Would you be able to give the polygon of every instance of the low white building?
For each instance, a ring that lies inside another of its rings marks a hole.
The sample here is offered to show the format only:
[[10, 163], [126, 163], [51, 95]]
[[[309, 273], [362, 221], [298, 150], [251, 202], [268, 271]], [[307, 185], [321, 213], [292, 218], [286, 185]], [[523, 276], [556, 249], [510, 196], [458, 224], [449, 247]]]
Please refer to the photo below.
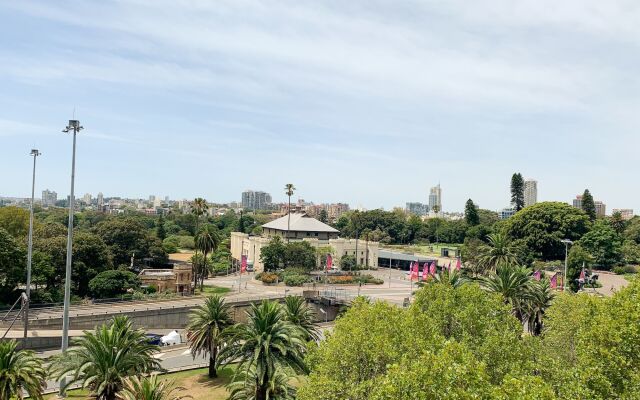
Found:
[[253, 265], [254, 271], [259, 272], [265, 270], [260, 258], [261, 249], [269, 244], [273, 237], [278, 236], [286, 242], [287, 238], [291, 241], [307, 241], [313, 248], [330, 247], [335, 266], [339, 266], [340, 259], [345, 255], [355, 256], [358, 264], [376, 268], [378, 264], [378, 243], [362, 240], [349, 239], [339, 238], [339, 231], [328, 225], [308, 216], [304, 213], [292, 213], [289, 221], [288, 214], [262, 226], [262, 236], [252, 236], [239, 232], [231, 232], [231, 253], [233, 261], [236, 265], [240, 262], [242, 255], [246, 256], [249, 265]]

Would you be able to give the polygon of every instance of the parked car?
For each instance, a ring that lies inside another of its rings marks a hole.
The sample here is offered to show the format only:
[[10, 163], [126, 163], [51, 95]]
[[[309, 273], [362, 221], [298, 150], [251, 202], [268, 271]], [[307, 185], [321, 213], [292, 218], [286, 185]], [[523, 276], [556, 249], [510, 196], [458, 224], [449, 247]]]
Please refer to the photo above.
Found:
[[160, 335], [148, 333], [148, 334], [145, 335], [147, 339], [148, 342], [153, 345], [158, 345], [158, 346], [162, 345], [162, 341], [161, 340], [162, 336]]
[[161, 343], [166, 346], [173, 345], [181, 344], [182, 342], [180, 334], [175, 330], [170, 332], [166, 335], [161, 337]]

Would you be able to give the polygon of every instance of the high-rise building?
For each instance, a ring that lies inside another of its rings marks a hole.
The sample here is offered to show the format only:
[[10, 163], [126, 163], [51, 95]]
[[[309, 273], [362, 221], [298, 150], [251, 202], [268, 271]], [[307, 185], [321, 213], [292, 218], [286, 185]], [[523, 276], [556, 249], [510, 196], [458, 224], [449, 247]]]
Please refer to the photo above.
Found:
[[532, 179], [527, 179], [524, 183], [524, 195], [525, 207], [533, 205], [537, 203], [537, 181]]
[[405, 210], [407, 213], [419, 216], [423, 216], [427, 214], [430, 207], [426, 204], [418, 202], [407, 202], [405, 208]]
[[436, 185], [430, 189], [429, 200], [429, 210], [433, 211], [437, 206], [438, 212], [438, 213], [442, 213], [441, 190], [440, 184]]
[[626, 220], [630, 220], [634, 215], [633, 209], [613, 209], [611, 214], [620, 213], [623, 219]]
[[155, 201], [156, 197], [155, 195], [149, 195], [149, 198], [148, 199], [150, 203], [153, 203]]
[[51, 191], [47, 189], [43, 191], [42, 192], [42, 206], [45, 207], [54, 206], [57, 201], [57, 194], [55, 191]]
[[104, 206], [104, 196], [101, 191], [100, 193], [99, 191], [97, 199], [98, 205], [98, 210], [99, 208], [101, 211]]
[[92, 200], [92, 195], [89, 193], [85, 193], [83, 197], [83, 202], [88, 205], [90, 205]]
[[[604, 217], [606, 214], [606, 204], [605, 204], [601, 201], [594, 201], [596, 211], [596, 215], [599, 217]], [[575, 199], [573, 199], [572, 203], [573, 207], [577, 208], [582, 209], [583, 201], [583, 196], [581, 195], [577, 195]]]
[[262, 210], [271, 208], [272, 199], [270, 194], [262, 191], [248, 190], [242, 193], [242, 208], [250, 210]]

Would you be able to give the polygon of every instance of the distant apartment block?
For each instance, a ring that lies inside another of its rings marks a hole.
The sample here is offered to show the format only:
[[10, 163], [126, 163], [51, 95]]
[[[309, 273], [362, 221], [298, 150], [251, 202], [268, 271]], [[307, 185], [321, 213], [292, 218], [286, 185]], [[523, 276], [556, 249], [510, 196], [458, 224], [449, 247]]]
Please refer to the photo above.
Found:
[[47, 189], [43, 191], [42, 192], [42, 203], [43, 207], [55, 206], [55, 205], [57, 201], [57, 194], [55, 191], [51, 191]]
[[[604, 217], [606, 214], [606, 204], [600, 201], [595, 201], [594, 199], [594, 202], [596, 210], [596, 215], [599, 217]], [[573, 207], [577, 208], [582, 209], [583, 199], [582, 201], [583, 196], [581, 195], [577, 195], [575, 199], [573, 199], [572, 203]]]
[[423, 216], [427, 214], [429, 210], [429, 206], [426, 204], [418, 202], [407, 202], [405, 207], [405, 211], [410, 214], [419, 216]]
[[532, 179], [526, 179], [524, 185], [524, 195], [525, 207], [533, 205], [537, 203], [537, 181]]
[[86, 205], [90, 205], [92, 201], [92, 195], [89, 193], [85, 193], [82, 200]]
[[626, 220], [630, 220], [634, 215], [633, 209], [613, 209], [611, 214], [620, 213], [623, 219]]
[[[326, 204], [313, 204], [301, 206], [297, 206], [292, 204], [292, 212], [304, 212], [311, 217], [315, 218], [319, 218], [321, 210], [327, 211], [327, 216], [329, 221], [334, 221], [338, 219], [341, 215], [349, 210], [349, 205], [344, 203], [338, 203]], [[286, 214], [287, 206], [289, 205], [285, 204], [283, 210], [283, 214]]]
[[517, 211], [513, 208], [503, 208], [502, 210], [498, 211], [498, 215], [500, 219], [507, 219], [514, 215], [516, 212]]
[[262, 210], [271, 209], [272, 199], [271, 194], [261, 191], [248, 190], [242, 193], [242, 208], [249, 210]]

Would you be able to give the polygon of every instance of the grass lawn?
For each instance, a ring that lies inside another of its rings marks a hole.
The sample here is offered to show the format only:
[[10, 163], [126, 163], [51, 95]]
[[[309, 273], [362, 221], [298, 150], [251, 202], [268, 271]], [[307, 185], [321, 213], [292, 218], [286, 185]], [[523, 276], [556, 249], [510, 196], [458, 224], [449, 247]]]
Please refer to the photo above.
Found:
[[[226, 367], [218, 371], [219, 377], [215, 379], [209, 379], [207, 375], [209, 369], [205, 368], [184, 371], [163, 375], [162, 374], [161, 379], [167, 379], [175, 381], [177, 385], [187, 389], [184, 393], [192, 396], [194, 400], [222, 400], [227, 399], [228, 393], [225, 386], [232, 378], [234, 367]], [[86, 391], [74, 390], [68, 392], [68, 399], [77, 400], [86, 400], [91, 399]], [[56, 399], [56, 394], [44, 396], [46, 400]]]
[[196, 294], [210, 295], [217, 294], [225, 294], [231, 291], [231, 289], [226, 287], [210, 286], [204, 285], [202, 293], [199, 288], [197, 289], [196, 290]]

